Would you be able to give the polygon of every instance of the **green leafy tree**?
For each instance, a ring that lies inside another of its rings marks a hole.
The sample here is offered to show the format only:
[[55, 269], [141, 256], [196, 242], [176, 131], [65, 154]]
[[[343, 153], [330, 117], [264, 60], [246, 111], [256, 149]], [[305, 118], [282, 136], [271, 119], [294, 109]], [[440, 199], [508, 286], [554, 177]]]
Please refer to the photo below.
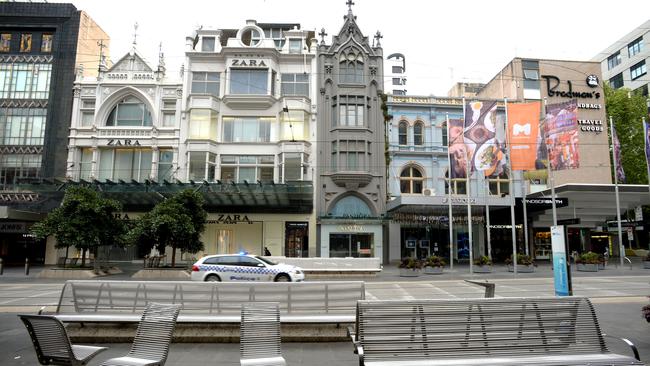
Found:
[[[56, 248], [67, 248], [74, 246], [82, 251], [82, 267], [85, 266], [86, 257], [85, 250], [91, 250], [97, 259], [97, 249], [101, 246], [123, 243], [124, 223], [114, 215], [123, 209], [118, 201], [101, 197], [99, 193], [88, 187], [76, 186], [67, 188], [64, 197], [60, 206], [50, 212], [44, 220], [35, 224], [31, 230], [36, 237], [42, 239], [52, 236], [57, 240]], [[99, 262], [95, 260], [95, 268]]]
[[642, 118], [647, 114], [647, 102], [645, 97], [637, 93], [630, 92], [627, 88], [613, 89], [607, 84], [605, 84], [605, 94], [607, 115], [612, 117], [621, 146], [621, 159], [623, 167], [625, 171], [627, 183], [632, 184], [648, 184], [646, 162], [644, 148], [644, 139], [642, 123]]
[[208, 213], [203, 208], [204, 201], [200, 194], [191, 190], [186, 190], [157, 204], [152, 210], [136, 220], [128, 235], [130, 242], [139, 246], [141, 250], [148, 251], [155, 247], [160, 252], [164, 252], [167, 246], [172, 247], [172, 256], [171, 263], [174, 268], [176, 261], [176, 248], [184, 252], [194, 253], [203, 250], [204, 246], [199, 237], [205, 228]]

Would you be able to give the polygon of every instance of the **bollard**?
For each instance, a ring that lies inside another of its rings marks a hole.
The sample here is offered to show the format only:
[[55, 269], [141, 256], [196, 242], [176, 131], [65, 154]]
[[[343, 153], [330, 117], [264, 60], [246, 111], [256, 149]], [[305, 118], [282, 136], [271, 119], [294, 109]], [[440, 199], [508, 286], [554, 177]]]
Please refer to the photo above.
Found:
[[29, 258], [26, 258], [25, 261], [25, 275], [28, 276], [29, 274], [30, 267], [29, 264]]
[[490, 283], [486, 281], [484, 282], [465, 280], [466, 282], [481, 286], [485, 288], [485, 292], [484, 297], [487, 298], [493, 298], [495, 294], [495, 283]]
[[0, 275], [3, 275], [4, 267], [3, 263], [3, 259], [1, 257], [0, 260]]

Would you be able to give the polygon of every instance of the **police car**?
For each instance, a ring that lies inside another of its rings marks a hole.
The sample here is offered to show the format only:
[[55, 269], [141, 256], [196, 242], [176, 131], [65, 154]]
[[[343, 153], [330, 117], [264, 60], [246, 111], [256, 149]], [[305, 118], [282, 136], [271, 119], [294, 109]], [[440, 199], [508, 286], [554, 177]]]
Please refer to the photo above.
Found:
[[264, 281], [287, 282], [298, 282], [304, 280], [304, 274], [301, 268], [291, 265], [275, 263], [265, 258], [258, 256], [246, 254], [234, 254], [230, 255], [212, 255], [203, 257], [196, 262], [192, 267], [191, 279], [194, 281]]

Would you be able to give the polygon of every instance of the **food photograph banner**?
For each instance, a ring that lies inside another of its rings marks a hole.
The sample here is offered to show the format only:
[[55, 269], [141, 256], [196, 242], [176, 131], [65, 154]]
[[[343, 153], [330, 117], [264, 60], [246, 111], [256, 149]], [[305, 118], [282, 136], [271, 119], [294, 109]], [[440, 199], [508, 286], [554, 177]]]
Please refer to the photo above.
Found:
[[450, 119], [449, 122], [448, 140], [449, 144], [448, 149], [450, 157], [451, 171], [451, 178], [466, 178], [467, 154], [465, 143], [464, 144], [463, 129], [464, 121], [459, 119]]
[[513, 170], [521, 170], [525, 171], [538, 169], [535, 164], [538, 157], [537, 151], [538, 145], [540, 105], [539, 101], [530, 103], [507, 104], [508, 126], [508, 140], [510, 147], [511, 165]]
[[560, 170], [579, 168], [579, 139], [577, 119], [577, 103], [575, 99], [567, 102], [546, 105], [546, 117], [544, 123], [544, 135], [551, 169], [555, 171]]
[[497, 101], [486, 102], [478, 101], [471, 101], [465, 106], [464, 139], [471, 168], [471, 171], [483, 171], [486, 176], [495, 176], [504, 173], [507, 165], [506, 156], [505, 119], [503, 115], [498, 116], [497, 111]]

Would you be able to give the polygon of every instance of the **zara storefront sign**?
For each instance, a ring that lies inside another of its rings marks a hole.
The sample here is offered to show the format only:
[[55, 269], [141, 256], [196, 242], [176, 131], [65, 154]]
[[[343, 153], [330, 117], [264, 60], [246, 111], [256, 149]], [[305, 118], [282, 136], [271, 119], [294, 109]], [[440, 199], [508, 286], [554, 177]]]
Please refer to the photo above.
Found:
[[242, 59], [233, 59], [232, 62], [231, 66], [240, 67], [267, 67], [267, 64], [263, 61], [265, 60], [260, 60], [248, 59], [250, 60]]
[[[578, 98], [586, 99], [587, 98], [598, 99], [601, 97], [601, 93], [598, 91], [574, 91], [573, 89], [572, 82], [569, 80], [565, 81], [568, 85], [568, 90], [558, 90], [559, 85], [560, 87], [561, 82], [559, 77], [552, 75], [542, 75], [540, 76], [546, 80], [547, 90], [548, 97]], [[593, 88], [598, 86], [596, 81], [596, 83], [593, 87], [594, 80], [588, 80], [587, 82], [589, 86]], [[596, 75], [590, 75], [597, 79]]]
[[217, 219], [207, 220], [206, 223], [211, 224], [237, 224], [242, 223], [251, 224], [253, 223], [246, 215], [232, 214], [217, 214]]
[[107, 146], [141, 146], [141, 145], [138, 140], [124, 139], [125, 140], [115, 139], [110, 139], [107, 144]]

